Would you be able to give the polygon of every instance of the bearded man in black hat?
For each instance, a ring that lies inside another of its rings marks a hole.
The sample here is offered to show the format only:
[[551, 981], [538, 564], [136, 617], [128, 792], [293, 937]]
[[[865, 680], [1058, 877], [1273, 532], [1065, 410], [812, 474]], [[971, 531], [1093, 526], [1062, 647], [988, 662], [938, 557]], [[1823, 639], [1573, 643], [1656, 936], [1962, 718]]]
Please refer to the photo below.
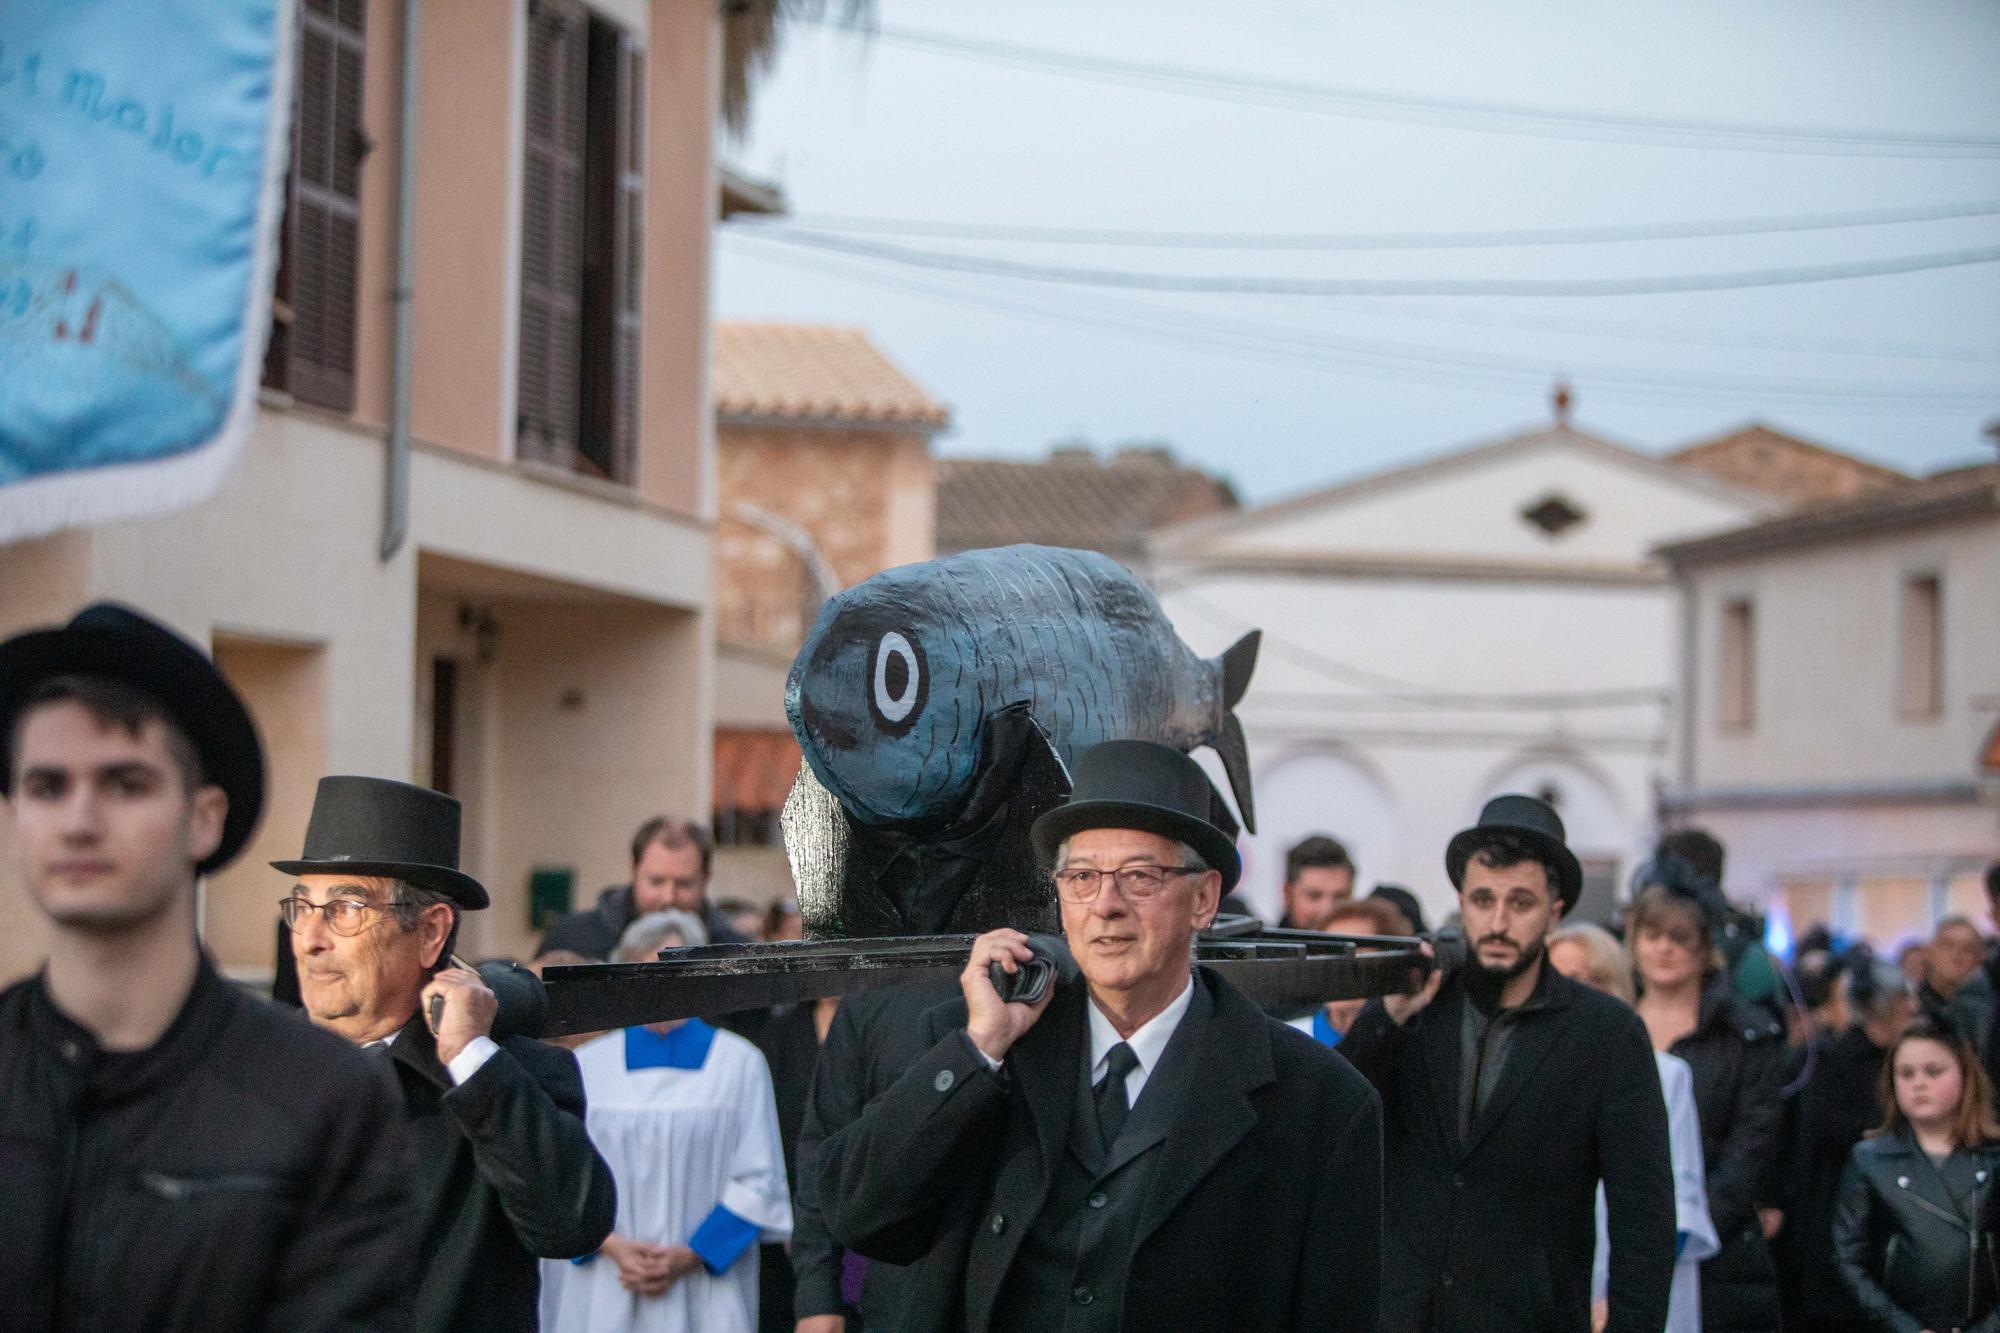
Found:
[[1387, 1126], [1387, 1172], [1396, 1183], [1386, 1214], [1383, 1326], [1394, 1333], [1519, 1330], [1523, 1333], [1589, 1333], [1597, 1190], [1601, 1179], [1609, 1208], [1609, 1333], [1657, 1333], [1665, 1324], [1675, 1253], [1675, 1202], [1665, 1104], [1649, 1038], [1638, 1016], [1624, 1002], [1561, 976], [1546, 960], [1546, 937], [1581, 894], [1582, 873], [1554, 809], [1534, 797], [1507, 794], [1488, 802], [1477, 825], [1453, 837], [1444, 859], [1459, 900], [1469, 958], [1433, 975], [1421, 993], [1370, 1000], [1339, 1048], [1383, 1093]]
[[255, 830], [265, 791], [261, 747], [245, 707], [200, 649], [125, 607], [96, 605], [63, 627], [22, 634], [0, 645], [0, 785], [7, 798], [27, 892], [51, 926], [49, 958], [39, 974], [0, 993], [0, 1330], [337, 1330], [403, 1328], [402, 1290], [408, 1271], [402, 1155], [379, 1140], [396, 1104], [382, 1071], [347, 1045], [222, 980], [196, 934], [197, 879], [230, 863]]
[[913, 1330], [1169, 1329], [1376, 1330], [1382, 1188], [1380, 1101], [1339, 1055], [1264, 1014], [1212, 971], [1191, 965], [1193, 942], [1241, 871], [1234, 843], [1219, 829], [1221, 800], [1195, 762], [1169, 746], [1113, 740], [1080, 757], [1073, 798], [1033, 825], [1035, 848], [1053, 866], [1065, 937], [1076, 967], [1033, 1003], [1002, 1001], [988, 967], [1012, 974], [1035, 955], [1028, 936], [1004, 928], [979, 936], [961, 978], [962, 997], [930, 1012], [931, 1050], [822, 1148], [816, 1193], [835, 1239], [870, 1258], [915, 1265], [892, 1327]]
[[[387, 1058], [402, 1095], [401, 1119], [412, 1150], [413, 1223], [417, 1229], [418, 1275], [409, 1302], [413, 1326], [426, 1330], [535, 1330], [538, 1320], [539, 1258], [570, 1259], [594, 1253], [612, 1229], [617, 1205], [612, 1177], [584, 1130], [585, 1098], [579, 1067], [569, 1050], [494, 1030], [499, 1004], [485, 976], [456, 964], [452, 952], [462, 912], [488, 906], [487, 890], [459, 868], [460, 806], [455, 799], [434, 791], [380, 778], [332, 775], [319, 784], [302, 859], [272, 864], [297, 882], [281, 908], [291, 929], [302, 1003], [315, 1024]], [[500, 984], [534, 981], [522, 969], [506, 969]]]

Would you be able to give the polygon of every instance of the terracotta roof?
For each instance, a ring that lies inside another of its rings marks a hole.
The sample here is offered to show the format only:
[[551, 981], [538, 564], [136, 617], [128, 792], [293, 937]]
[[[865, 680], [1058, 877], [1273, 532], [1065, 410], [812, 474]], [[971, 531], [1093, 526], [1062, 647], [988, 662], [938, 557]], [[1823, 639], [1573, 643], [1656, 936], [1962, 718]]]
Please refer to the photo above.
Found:
[[1850, 500], [1909, 483], [1909, 475], [1753, 422], [1744, 428], [1670, 452], [1666, 461], [1778, 497], [1793, 505]]
[[720, 421], [769, 420], [943, 429], [950, 421], [950, 408], [933, 398], [876, 348], [861, 328], [773, 323], [719, 322], [714, 328], [711, 380], [715, 412]]
[[1196, 468], [1176, 464], [1168, 450], [1158, 446], [1127, 447], [1102, 460], [1086, 447], [1064, 446], [1044, 460], [940, 459], [937, 464], [937, 546], [940, 553], [1026, 542], [1093, 549], [1130, 560], [1144, 554], [1145, 535], [1154, 529], [1239, 506], [1230, 483]]
[[1823, 504], [1716, 535], [1661, 547], [1658, 553], [1679, 565], [1840, 538], [1870, 531], [1974, 515], [2000, 514], [2000, 464], [1986, 464], [1950, 470], [1849, 501]]

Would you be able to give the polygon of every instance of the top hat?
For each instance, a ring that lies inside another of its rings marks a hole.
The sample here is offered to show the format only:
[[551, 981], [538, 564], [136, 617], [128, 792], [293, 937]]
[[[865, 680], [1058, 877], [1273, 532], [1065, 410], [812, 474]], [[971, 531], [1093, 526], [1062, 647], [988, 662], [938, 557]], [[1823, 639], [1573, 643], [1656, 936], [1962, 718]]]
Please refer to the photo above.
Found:
[[387, 779], [362, 776], [326, 776], [320, 780], [300, 860], [272, 862], [273, 868], [290, 875], [338, 874], [399, 879], [420, 888], [438, 892], [468, 911], [486, 908], [491, 900], [484, 886], [458, 868], [461, 808], [458, 800], [437, 791]]
[[1454, 886], [1460, 886], [1465, 865], [1475, 844], [1486, 834], [1508, 833], [1522, 840], [1555, 865], [1565, 915], [1575, 907], [1582, 890], [1582, 870], [1575, 856], [1567, 847], [1564, 827], [1558, 814], [1549, 803], [1525, 794], [1504, 794], [1486, 803], [1476, 824], [1452, 837], [1445, 856], [1447, 872]]
[[195, 867], [203, 875], [219, 869], [235, 858], [249, 840], [261, 815], [265, 793], [264, 759], [257, 732], [246, 707], [206, 654], [171, 630], [124, 606], [99, 602], [82, 610], [65, 626], [29, 631], [0, 643], [0, 795], [12, 796], [14, 730], [21, 711], [38, 687], [57, 677], [70, 676], [115, 680], [152, 698], [185, 736], [200, 760], [205, 780], [223, 790], [228, 799], [221, 840], [214, 851]]
[[1223, 892], [1231, 890], [1240, 878], [1241, 864], [1234, 840], [1238, 824], [1201, 768], [1189, 756], [1167, 745], [1137, 740], [1104, 741], [1084, 752], [1077, 761], [1075, 782], [1068, 802], [1039, 816], [1030, 830], [1038, 856], [1050, 863], [1062, 843], [1078, 832], [1098, 828], [1135, 829], [1183, 842], [1194, 848], [1208, 867], [1221, 873]]

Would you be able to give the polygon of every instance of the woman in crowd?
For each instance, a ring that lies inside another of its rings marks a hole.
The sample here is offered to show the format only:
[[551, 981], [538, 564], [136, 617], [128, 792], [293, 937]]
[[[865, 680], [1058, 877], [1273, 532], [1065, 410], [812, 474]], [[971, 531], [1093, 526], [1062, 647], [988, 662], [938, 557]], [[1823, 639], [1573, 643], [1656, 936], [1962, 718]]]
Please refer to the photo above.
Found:
[[2000, 1126], [1994, 1119], [1993, 1093], [1971, 1041], [1943, 1018], [1926, 1014], [1907, 1027], [1890, 1050], [1884, 1073], [1885, 1123], [1854, 1149], [1841, 1183], [1833, 1233], [1838, 1272], [1875, 1329], [1888, 1333], [1996, 1332], [2000, 1327], [2000, 1260], [1996, 1260], [1994, 1226], [1995, 1177], [2000, 1171]]
[[[763, 1056], [745, 1039], [692, 1018], [604, 1033], [575, 1051], [586, 1089], [588, 1133], [617, 1180], [618, 1205], [615, 1229], [597, 1254], [578, 1262], [544, 1261], [540, 1327], [554, 1333], [752, 1333], [758, 1327], [759, 1240], [782, 1241], [790, 1235], [792, 1216], [772, 1084]], [[626, 930], [615, 956], [617, 961], [649, 961], [663, 948], [707, 943], [702, 921], [688, 912], [666, 911], [642, 916]]]
[[1701, 1129], [1709, 1212], [1722, 1248], [1701, 1267], [1702, 1328], [1708, 1333], [1773, 1333], [1781, 1326], [1777, 1274], [1770, 1243], [1759, 1215], [1777, 1145], [1785, 1051], [1784, 1030], [1770, 1014], [1742, 999], [1730, 982], [1714, 943], [1714, 926], [1700, 901], [1655, 885], [1635, 901], [1630, 920], [1630, 939], [1641, 991], [1637, 1007], [1657, 1050], [1678, 1056], [1690, 1066]]
[[[1698, 1265], [1717, 1251], [1718, 1244], [1706, 1202], [1700, 1128], [1688, 1065], [1676, 1056], [1656, 1051], [1656, 1061], [1667, 1106], [1676, 1199], [1677, 1254], [1665, 1333], [1702, 1333]], [[1593, 924], [1581, 923], [1560, 928], [1550, 936], [1548, 959], [1558, 972], [1633, 1004], [1635, 1000], [1632, 963], [1625, 950], [1609, 932]], [[1607, 1283], [1609, 1253], [1605, 1197], [1599, 1186], [1597, 1209], [1597, 1247], [1593, 1275], [1593, 1325], [1602, 1330], [1608, 1319]]]

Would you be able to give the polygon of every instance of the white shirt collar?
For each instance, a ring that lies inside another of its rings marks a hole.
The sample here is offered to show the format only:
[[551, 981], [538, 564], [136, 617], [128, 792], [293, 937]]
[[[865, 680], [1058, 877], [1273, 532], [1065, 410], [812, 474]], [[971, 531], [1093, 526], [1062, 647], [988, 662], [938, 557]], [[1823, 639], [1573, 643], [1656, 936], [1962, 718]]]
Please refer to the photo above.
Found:
[[1138, 1091], [1155, 1068], [1173, 1034], [1190, 1006], [1193, 994], [1194, 979], [1191, 972], [1187, 983], [1179, 995], [1162, 1011], [1139, 1028], [1128, 1038], [1121, 1038], [1113, 1024], [1100, 1010], [1094, 1000], [1087, 1005], [1092, 1064], [1091, 1080], [1094, 1085], [1105, 1075], [1109, 1050], [1122, 1041], [1129, 1045], [1138, 1061], [1137, 1067], [1127, 1077], [1127, 1086], [1132, 1102], [1136, 1103]]

